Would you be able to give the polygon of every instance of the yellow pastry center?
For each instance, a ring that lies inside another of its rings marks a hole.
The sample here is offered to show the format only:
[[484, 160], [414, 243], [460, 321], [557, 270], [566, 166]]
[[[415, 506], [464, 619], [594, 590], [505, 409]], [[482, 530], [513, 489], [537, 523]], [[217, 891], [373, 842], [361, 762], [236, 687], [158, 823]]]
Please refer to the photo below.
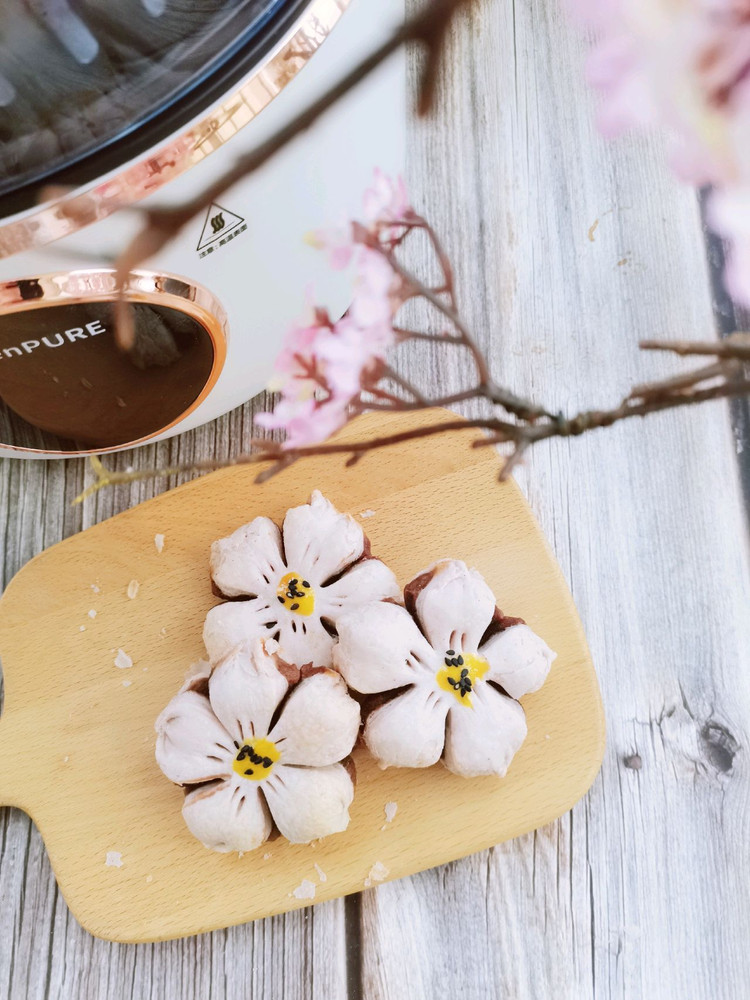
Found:
[[274, 765], [280, 758], [280, 753], [273, 742], [265, 738], [259, 738], [240, 744], [234, 741], [238, 751], [232, 766], [236, 773], [250, 780], [260, 781], [266, 778], [271, 774]]
[[483, 677], [489, 669], [489, 663], [480, 656], [467, 653], [459, 653], [454, 650], [447, 650], [444, 661], [446, 665], [435, 675], [439, 687], [453, 695], [459, 703], [472, 707], [471, 695], [475, 682]]
[[314, 592], [309, 582], [299, 574], [290, 571], [280, 579], [277, 589], [277, 600], [289, 610], [304, 616], [313, 614], [315, 601]]

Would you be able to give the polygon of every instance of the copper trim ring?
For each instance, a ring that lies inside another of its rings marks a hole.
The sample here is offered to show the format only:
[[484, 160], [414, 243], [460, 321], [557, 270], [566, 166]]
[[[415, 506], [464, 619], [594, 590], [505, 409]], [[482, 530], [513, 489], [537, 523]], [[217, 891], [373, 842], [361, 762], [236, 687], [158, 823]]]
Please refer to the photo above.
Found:
[[313, 0], [286, 42], [282, 42], [234, 93], [186, 131], [171, 140], [156, 153], [150, 154], [84, 192], [73, 191], [0, 226], [0, 259], [55, 241], [108, 216], [115, 211], [149, 195], [180, 175], [222, 146], [262, 111], [297, 74], [321, 46], [349, 4], [351, 0]]
[[[146, 443], [174, 427], [192, 413], [208, 396], [214, 387], [224, 366], [227, 352], [228, 326], [226, 312], [216, 297], [203, 285], [169, 273], [138, 270], [131, 273], [125, 281], [123, 291], [126, 301], [164, 306], [186, 313], [203, 327], [210, 338], [213, 350], [213, 361], [210, 373], [200, 393], [176, 419], [143, 437], [108, 447], [65, 451], [47, 450], [10, 445], [0, 441], [0, 449], [22, 453], [75, 458], [84, 455], [114, 452]], [[0, 316], [57, 305], [87, 303], [96, 301], [111, 302], [117, 298], [116, 272], [114, 268], [93, 268], [49, 274], [0, 283]], [[34, 297], [28, 298], [29, 285], [34, 285]]]

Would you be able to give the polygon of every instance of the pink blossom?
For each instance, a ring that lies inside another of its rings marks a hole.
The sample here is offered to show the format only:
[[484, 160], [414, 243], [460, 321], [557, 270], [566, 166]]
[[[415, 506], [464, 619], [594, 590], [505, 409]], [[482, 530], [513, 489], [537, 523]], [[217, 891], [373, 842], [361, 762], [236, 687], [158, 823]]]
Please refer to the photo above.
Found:
[[291, 449], [323, 441], [346, 422], [351, 404], [360, 396], [363, 388], [377, 380], [383, 355], [395, 338], [391, 325], [384, 323], [362, 327], [348, 314], [331, 327], [300, 328], [302, 334], [293, 338], [299, 349], [295, 354], [288, 344], [281, 355], [276, 370], [275, 386], [281, 389], [282, 397], [273, 412], [255, 415], [258, 425], [267, 429], [282, 429], [286, 430], [285, 449]]
[[269, 430], [282, 429], [287, 433], [283, 447], [288, 450], [316, 444], [325, 440], [348, 421], [347, 407], [334, 400], [320, 401], [310, 398], [305, 400], [281, 399], [272, 412], [256, 414], [254, 419], [257, 424]]
[[[602, 130], [610, 136], [629, 127], [659, 126], [668, 128], [673, 141], [672, 164], [681, 178], [697, 185], [710, 184], [723, 190], [739, 215], [722, 212], [721, 232], [731, 240], [748, 242], [746, 219], [750, 219], [750, 204], [743, 192], [750, 183], [750, 0], [570, 0], [581, 19], [598, 33], [599, 39], [588, 63], [588, 79], [604, 94], [599, 119]], [[749, 255], [739, 246], [730, 255], [732, 292], [740, 301], [750, 305], [750, 270], [746, 266]]]
[[359, 325], [349, 316], [344, 316], [335, 326], [329, 337], [320, 344], [318, 358], [332, 397], [347, 404], [359, 394], [369, 375], [377, 370], [378, 365], [391, 341], [385, 342], [379, 328], [366, 328]]
[[392, 180], [379, 169], [376, 169], [373, 184], [365, 193], [363, 201], [364, 220], [372, 226], [379, 222], [398, 222], [406, 218], [412, 210], [408, 200], [405, 184], [402, 176]]
[[260, 427], [286, 430], [285, 448], [291, 449], [320, 442], [344, 424], [352, 406], [366, 389], [378, 380], [386, 352], [397, 341], [392, 322], [406, 295], [403, 283], [384, 254], [377, 249], [378, 241], [386, 250], [395, 232], [389, 224], [407, 220], [411, 213], [403, 180], [391, 180], [377, 170], [373, 186], [365, 195], [364, 215], [367, 224], [352, 223], [329, 230], [318, 230], [311, 235], [310, 242], [328, 252], [331, 265], [338, 269], [354, 261], [355, 273], [352, 303], [346, 315], [333, 324], [325, 310], [317, 309], [290, 330], [275, 365], [275, 375], [269, 387], [281, 391], [282, 398], [272, 413], [258, 414], [255, 419]]
[[308, 236], [308, 242], [313, 246], [328, 253], [330, 266], [335, 270], [344, 270], [350, 265], [355, 246], [351, 222], [345, 225], [332, 228], [315, 230]]
[[363, 214], [364, 224], [347, 223], [333, 227], [314, 230], [308, 237], [308, 243], [328, 253], [330, 266], [336, 270], [343, 270], [351, 264], [358, 246], [374, 237], [387, 240], [396, 235], [390, 226], [383, 230], [383, 223], [398, 223], [406, 221], [414, 214], [409, 203], [403, 178], [392, 179], [376, 168], [372, 185], [363, 195]]
[[[360, 327], [346, 315], [330, 329], [319, 330], [307, 353], [296, 358], [297, 373], [285, 377], [281, 386], [282, 398], [272, 413], [258, 414], [255, 419], [259, 426], [269, 429], [282, 429], [286, 430], [285, 449], [291, 449], [321, 442], [346, 423], [350, 406], [365, 386], [378, 377], [380, 361], [389, 340], [383, 337], [372, 337], [370, 330]], [[317, 379], [310, 379], [305, 373], [313, 370], [317, 373]]]
[[358, 257], [353, 301], [350, 307], [350, 315], [363, 327], [390, 324], [398, 306], [395, 296], [400, 283], [390, 264], [383, 255], [376, 250], [363, 248]]
[[274, 387], [278, 389], [288, 380], [292, 378], [298, 379], [309, 376], [309, 367], [303, 364], [304, 360], [314, 358], [316, 351], [316, 344], [330, 332], [330, 323], [319, 316], [310, 324], [295, 324], [287, 334], [281, 351], [277, 357], [275, 364], [275, 372]]

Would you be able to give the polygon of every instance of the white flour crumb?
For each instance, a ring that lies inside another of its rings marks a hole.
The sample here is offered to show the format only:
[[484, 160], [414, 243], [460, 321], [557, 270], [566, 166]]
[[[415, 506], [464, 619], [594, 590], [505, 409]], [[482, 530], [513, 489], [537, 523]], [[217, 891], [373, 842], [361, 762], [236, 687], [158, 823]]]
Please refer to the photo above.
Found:
[[124, 687], [129, 687], [132, 685], [132, 681], [128, 680], [123, 680], [122, 685]]
[[397, 802], [393, 801], [390, 801], [385, 804], [384, 809], [386, 823], [391, 823], [395, 817], [397, 812], [398, 806]]
[[95, 609], [90, 609], [88, 612], [88, 617], [92, 619], [94, 619], [95, 618], [97, 613]]
[[244, 857], [244, 851], [238, 851], [238, 858], [240, 858], [240, 859]]
[[549, 734], [546, 734], [545, 736], [545, 740], [549, 740], [551, 738]]
[[263, 860], [267, 860], [271, 858], [272, 856], [270, 852], [266, 852], [263, 856]]
[[70, 758], [69, 755], [67, 756], [65, 756], [63, 762], [66, 763], [68, 762]]
[[97, 594], [100, 593], [100, 587], [96, 584], [90, 584], [91, 588], [93, 592]]
[[321, 883], [327, 882], [327, 875], [322, 869], [319, 864], [315, 863], [314, 866], [315, 868]]
[[371, 887], [376, 882], [380, 882], [386, 879], [390, 872], [388, 868], [380, 862], [378, 860], [371, 868], [367, 878], [366, 878], [363, 885], [367, 888]]
[[153, 880], [153, 876], [151, 875], [147, 875], [145, 880], [146, 882], [147, 883], [151, 883]]
[[127, 589], [127, 594], [128, 598], [132, 600], [137, 596], [139, 589], [140, 585], [138, 580], [134, 579], [129, 582]]
[[166, 627], [163, 627], [160, 631], [160, 633], [159, 633], [161, 637], [166, 637], [167, 633], [167, 631]]
[[359, 516], [364, 519], [372, 517], [375, 515], [375, 510], [369, 509], [364, 511], [360, 512]]
[[148, 667], [144, 667], [142, 668], [143, 672], [147, 672], [148, 671]]
[[81, 625], [80, 627], [79, 625], [79, 631], [82, 632], [86, 630], [86, 629], [85, 625]]
[[121, 852], [111, 851], [106, 854], [105, 866], [119, 868], [123, 865]]
[[303, 879], [300, 885], [293, 890], [292, 895], [298, 899], [314, 899], [316, 891], [316, 887], [314, 883], [307, 879]]
[[154, 543], [157, 551], [160, 555], [164, 548], [165, 542], [165, 538], [164, 534], [157, 533], [154, 537]]
[[120, 648], [117, 652], [117, 654], [114, 660], [114, 665], [121, 669], [127, 669], [133, 667], [133, 661], [131, 657]]

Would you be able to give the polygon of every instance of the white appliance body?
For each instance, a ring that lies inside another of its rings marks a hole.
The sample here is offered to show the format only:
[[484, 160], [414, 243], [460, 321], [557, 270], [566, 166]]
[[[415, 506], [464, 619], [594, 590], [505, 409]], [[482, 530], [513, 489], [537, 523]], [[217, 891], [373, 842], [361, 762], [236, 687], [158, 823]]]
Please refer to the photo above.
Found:
[[[225, 363], [211, 392], [186, 418], [148, 441], [155, 441], [198, 426], [247, 401], [265, 387], [285, 333], [304, 313], [309, 296], [338, 316], [348, 307], [352, 276], [331, 270], [324, 254], [311, 247], [305, 236], [317, 228], [339, 224], [360, 214], [363, 191], [370, 185], [376, 166], [395, 176], [403, 170], [405, 138], [405, 70], [403, 58], [396, 55], [255, 173], [242, 180], [219, 198], [227, 239], [213, 236], [210, 210], [193, 219], [169, 245], [141, 266], [146, 270], [170, 273], [207, 288], [227, 313], [227, 351]], [[49, 243], [0, 258], [0, 282], [88, 268], [111, 267], [118, 254], [142, 224], [138, 207], [176, 205], [206, 189], [244, 151], [253, 149], [340, 78], [393, 29], [403, 15], [403, 0], [352, 0], [329, 36], [305, 66], [260, 113], [203, 160], [140, 201]], [[31, 458], [52, 456], [0, 447], [0, 455]], [[33, 210], [2, 222], [5, 226], [35, 216]], [[98, 187], [109, 178], [97, 178]]]

